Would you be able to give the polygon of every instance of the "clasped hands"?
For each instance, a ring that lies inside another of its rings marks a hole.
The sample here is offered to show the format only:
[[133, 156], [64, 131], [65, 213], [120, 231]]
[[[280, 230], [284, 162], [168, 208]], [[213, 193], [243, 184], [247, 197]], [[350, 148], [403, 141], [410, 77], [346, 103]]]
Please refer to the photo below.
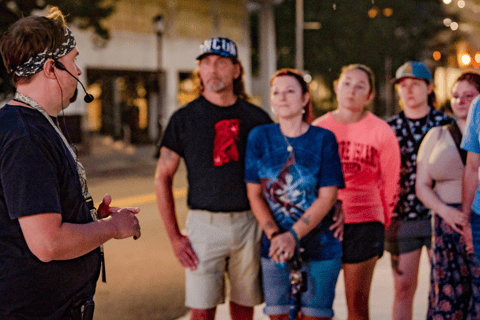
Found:
[[446, 223], [455, 231], [461, 234], [464, 238], [467, 251], [473, 253], [473, 245], [472, 232], [470, 222], [470, 215], [466, 214], [462, 211], [455, 208], [447, 205], [438, 214], [443, 218], [445, 223]]
[[111, 219], [112, 223], [116, 229], [116, 235], [113, 237], [116, 239], [121, 239], [133, 236], [134, 240], [140, 239], [141, 234], [141, 230], [139, 222], [135, 215], [141, 211], [138, 207], [128, 207], [124, 208], [116, 207], [111, 207], [112, 198], [108, 193], [104, 197], [102, 202], [99, 206], [97, 211], [99, 219]]
[[269, 256], [271, 260], [277, 263], [283, 263], [289, 261], [294, 255], [296, 248], [296, 240], [291, 232], [287, 231], [274, 236], [270, 241], [270, 245]]

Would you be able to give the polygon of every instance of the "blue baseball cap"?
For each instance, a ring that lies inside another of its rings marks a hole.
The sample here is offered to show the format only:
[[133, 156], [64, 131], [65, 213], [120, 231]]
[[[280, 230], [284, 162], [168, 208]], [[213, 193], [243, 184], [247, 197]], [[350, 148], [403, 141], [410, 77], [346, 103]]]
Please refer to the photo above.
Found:
[[432, 79], [431, 73], [423, 63], [414, 61], [407, 62], [397, 69], [396, 73], [396, 77], [393, 82], [396, 83], [402, 79], [407, 77], [421, 79], [425, 80], [429, 83], [431, 83]]
[[205, 40], [200, 46], [200, 55], [195, 59], [200, 60], [205, 56], [210, 54], [214, 54], [233, 59], [236, 60], [238, 59], [237, 51], [238, 52], [236, 44], [231, 40], [227, 38], [219, 37], [215, 37]]

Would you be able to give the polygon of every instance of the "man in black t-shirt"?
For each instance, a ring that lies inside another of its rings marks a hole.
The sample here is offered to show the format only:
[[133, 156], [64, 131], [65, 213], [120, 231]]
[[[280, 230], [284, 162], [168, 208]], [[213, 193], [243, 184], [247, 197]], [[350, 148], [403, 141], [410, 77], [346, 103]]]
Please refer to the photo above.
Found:
[[[201, 86], [199, 97], [173, 114], [164, 134], [155, 180], [158, 207], [175, 254], [186, 271], [186, 304], [191, 310], [191, 319], [214, 319], [217, 305], [224, 302], [224, 277], [227, 272], [230, 283], [230, 313], [233, 320], [253, 320], [253, 306], [263, 301], [260, 279], [259, 239], [261, 231], [250, 209], [244, 181], [244, 162], [247, 136], [251, 129], [258, 125], [272, 123], [266, 112], [247, 102], [244, 90], [242, 65], [237, 57], [237, 48], [234, 42], [226, 38], [213, 38], [207, 40], [201, 45], [198, 59], [198, 74]], [[188, 202], [187, 235], [182, 234], [179, 229], [173, 200], [172, 181], [182, 157], [185, 162], [188, 174]]]
[[139, 208], [122, 208], [110, 207], [111, 198], [108, 194], [96, 212], [86, 186], [85, 170], [58, 126], [57, 115], [76, 100], [78, 78], [82, 74], [75, 62], [78, 52], [73, 35], [66, 26], [64, 17], [58, 8], [53, 8], [47, 17], [31, 16], [20, 19], [10, 27], [0, 40], [0, 49], [5, 67], [9, 73], [14, 72], [13, 79], [16, 90], [15, 98], [0, 109], [0, 319], [27, 319], [44, 320], [93, 319], [93, 297], [100, 270], [101, 254], [99, 247], [108, 240], [140, 236], [140, 227], [135, 214], [139, 212]]

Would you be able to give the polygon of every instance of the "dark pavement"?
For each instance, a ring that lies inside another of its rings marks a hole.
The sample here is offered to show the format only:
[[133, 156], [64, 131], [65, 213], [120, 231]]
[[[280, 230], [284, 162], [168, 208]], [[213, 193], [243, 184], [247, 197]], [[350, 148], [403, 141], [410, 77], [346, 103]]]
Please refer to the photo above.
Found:
[[157, 161], [153, 156], [156, 148], [153, 144], [149, 145], [130, 145], [126, 144], [121, 141], [115, 141], [108, 137], [97, 136], [91, 138], [90, 147], [88, 152], [79, 152], [79, 160], [85, 167], [88, 179], [116, 176], [141, 175], [148, 175], [153, 178]]

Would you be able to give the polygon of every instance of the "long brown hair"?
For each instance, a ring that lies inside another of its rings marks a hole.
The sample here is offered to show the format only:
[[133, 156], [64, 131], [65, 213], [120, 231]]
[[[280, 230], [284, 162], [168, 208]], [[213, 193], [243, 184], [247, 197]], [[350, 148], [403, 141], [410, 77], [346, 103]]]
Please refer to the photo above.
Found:
[[[304, 79], [303, 74], [299, 71], [295, 69], [288, 68], [284, 68], [279, 70], [275, 72], [270, 81], [270, 85], [271, 87], [273, 82], [277, 77], [286, 76], [291, 76], [297, 80], [300, 85], [302, 90], [302, 94], [309, 93], [309, 87], [308, 83]], [[307, 123], [311, 123], [313, 117], [312, 104], [310, 96], [307, 103], [304, 107], [305, 111], [302, 116], [302, 120]]]
[[[245, 90], [245, 86], [243, 78], [244, 76], [244, 70], [242, 65], [240, 61], [236, 59], [231, 59], [234, 64], [238, 64], [240, 68], [240, 76], [233, 81], [233, 90], [235, 95], [241, 99], [246, 100], [250, 99]], [[194, 88], [195, 93], [199, 96], [201, 95], [204, 89], [204, 86], [201, 79], [199, 75], [199, 68], [197, 67], [192, 74], [193, 78]]]

